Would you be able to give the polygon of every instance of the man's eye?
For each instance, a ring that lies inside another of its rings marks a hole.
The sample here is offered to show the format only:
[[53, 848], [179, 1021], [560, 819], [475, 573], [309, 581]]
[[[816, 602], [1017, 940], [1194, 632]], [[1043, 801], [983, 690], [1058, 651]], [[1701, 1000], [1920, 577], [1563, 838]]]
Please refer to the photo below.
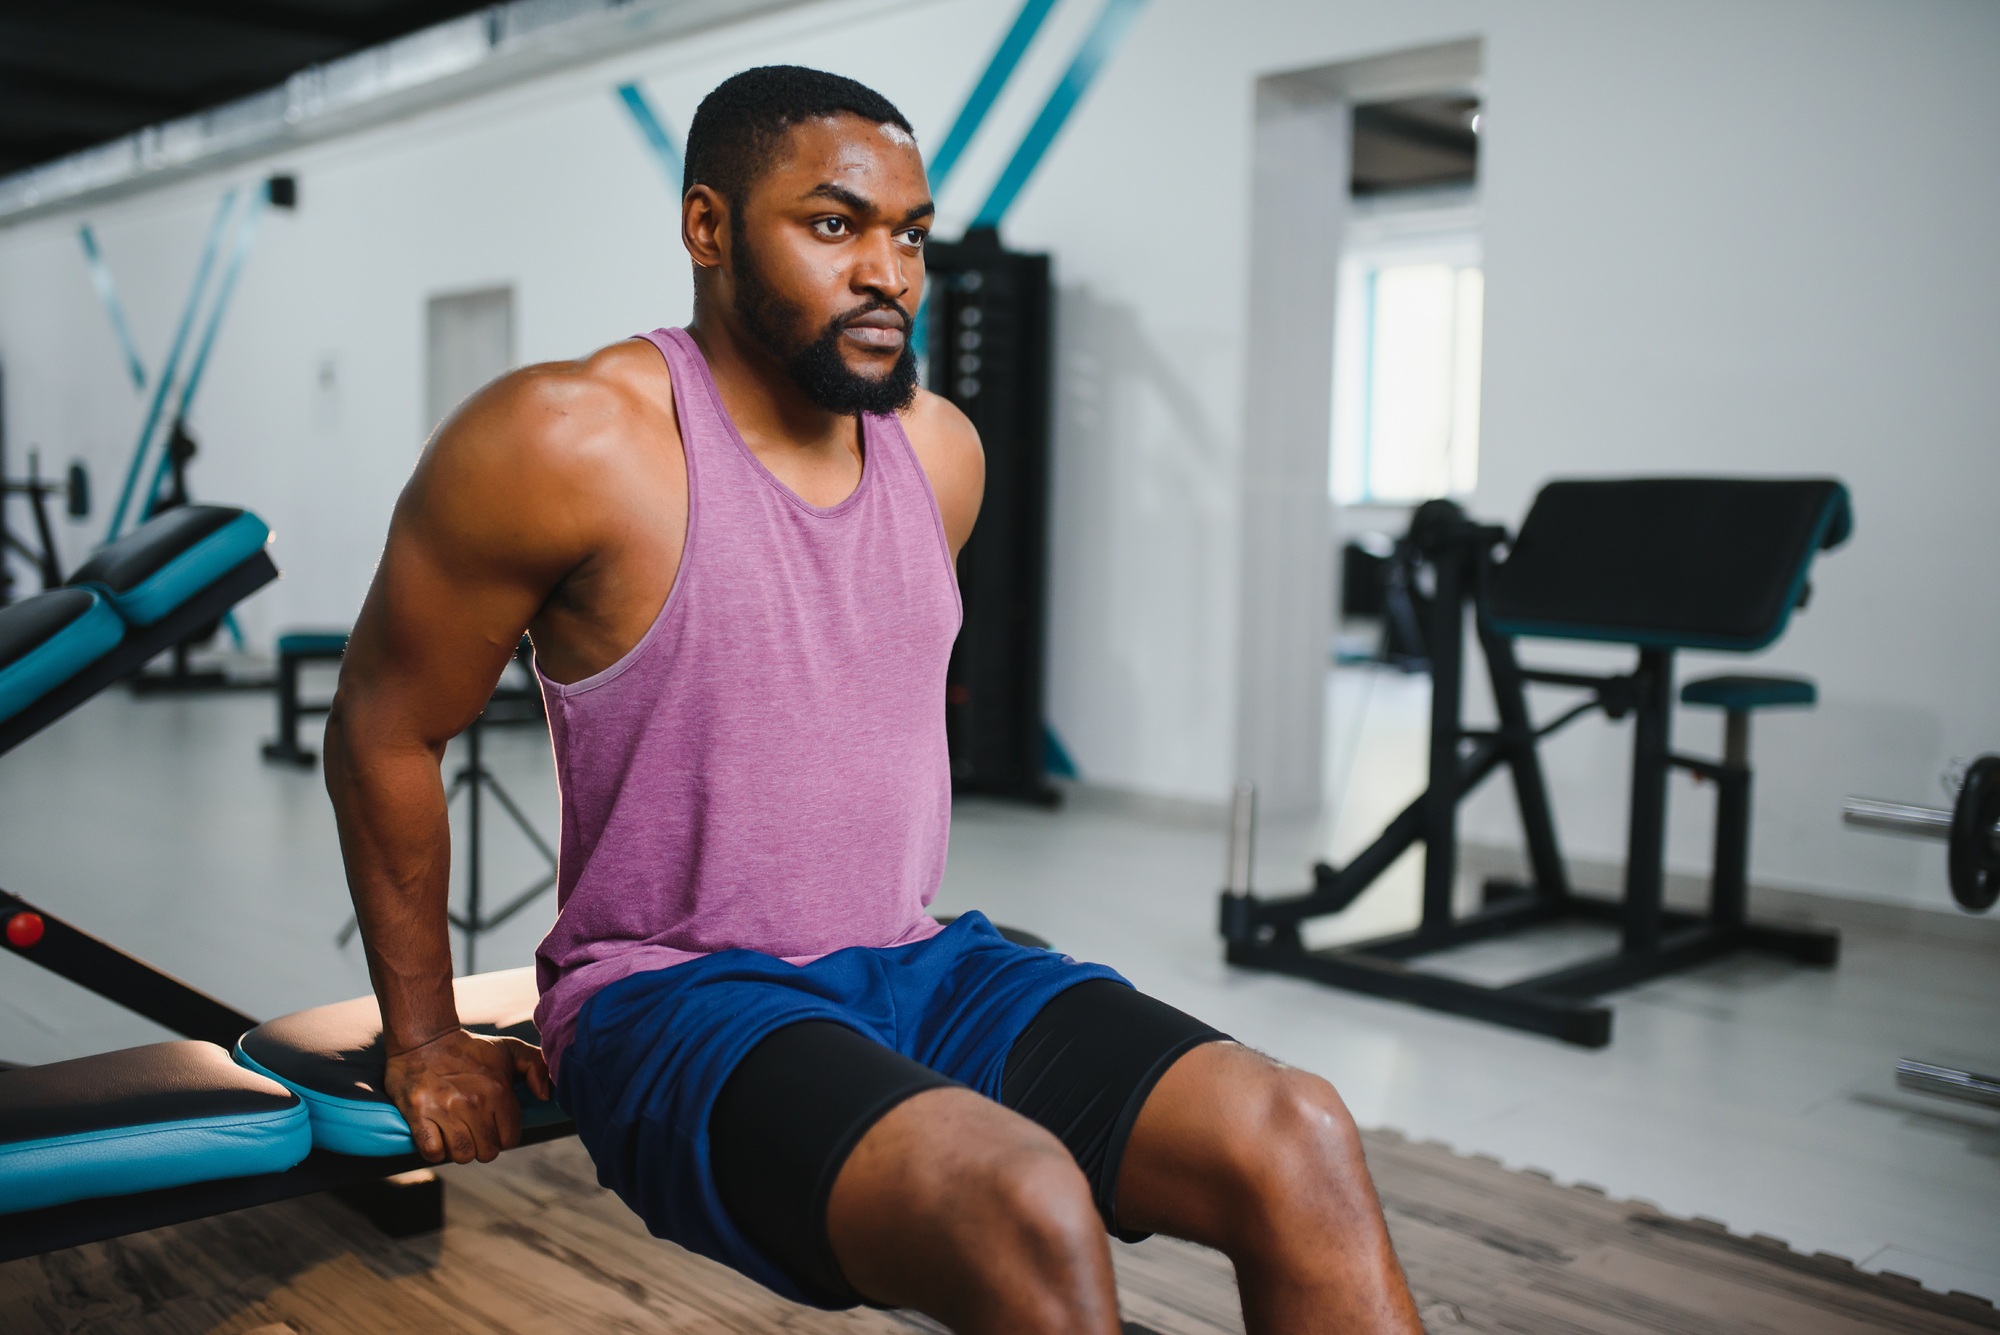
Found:
[[831, 237], [844, 234], [847, 229], [846, 220], [839, 218], [823, 218], [816, 221], [813, 226], [821, 235]]
[[927, 238], [927, 233], [921, 229], [910, 229], [903, 233], [903, 243], [913, 249], [921, 249]]

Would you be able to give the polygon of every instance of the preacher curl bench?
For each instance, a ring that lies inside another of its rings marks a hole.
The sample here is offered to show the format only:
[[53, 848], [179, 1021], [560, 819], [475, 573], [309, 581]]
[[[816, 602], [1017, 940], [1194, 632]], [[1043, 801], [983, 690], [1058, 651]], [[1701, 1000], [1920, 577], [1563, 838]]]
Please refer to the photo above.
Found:
[[[0, 890], [0, 929], [6, 948], [187, 1038], [41, 1066], [0, 1069], [0, 1261], [290, 1197], [334, 1189], [395, 1235], [424, 1231], [441, 1223], [442, 1183], [423, 1169], [400, 1114], [382, 1091], [383, 1049], [373, 997], [307, 1010], [262, 1024], [14, 895]], [[132, 674], [277, 576], [261, 519], [237, 508], [190, 506], [167, 511], [94, 555], [65, 585], [0, 610], [0, 754], [4, 754], [111, 684]], [[537, 1040], [530, 1016], [537, 994], [531, 969], [457, 979], [458, 1006], [470, 1029]], [[524, 1088], [524, 1141], [546, 1140], [570, 1130], [556, 1106], [531, 1099]]]
[[[1429, 787], [1345, 868], [1317, 864], [1311, 890], [1282, 898], [1256, 895], [1235, 856], [1220, 910], [1227, 960], [1236, 966], [1279, 972], [1601, 1048], [1611, 1041], [1611, 1012], [1599, 996], [1747, 948], [1827, 967], [1838, 957], [1836, 934], [1755, 922], [1746, 914], [1750, 807], [1749, 718], [1754, 709], [1814, 703], [1815, 685], [1799, 678], [1733, 675], [1687, 682], [1679, 702], [1725, 711], [1725, 749], [1720, 760], [1683, 755], [1671, 749], [1675, 651], [1685, 649], [1750, 653], [1772, 644], [1807, 598], [1813, 557], [1844, 542], [1852, 529], [1849, 499], [1842, 483], [1821, 479], [1664, 478], [1555, 481], [1542, 489], [1517, 535], [1472, 520], [1448, 500], [1428, 502], [1415, 513], [1405, 547], [1435, 578], [1425, 629], [1432, 679]], [[1541, 739], [1593, 709], [1635, 721], [1626, 876], [1623, 902], [1575, 893], [1560, 853], [1538, 751]], [[1573, 919], [1616, 926], [1622, 939], [1617, 953], [1506, 985], [1489, 986], [1421, 968], [1421, 956]], [[1479, 911], [1454, 916], [1458, 803], [1503, 765], [1512, 777], [1532, 875], [1531, 885], [1489, 882]], [[1663, 906], [1667, 778], [1675, 767], [1714, 783], [1718, 798], [1711, 899], [1706, 915]], [[1418, 841], [1426, 850], [1421, 926], [1410, 932], [1335, 948], [1309, 950], [1300, 938], [1302, 922], [1343, 911]], [[1514, 643], [1528, 637], [1627, 644], [1638, 652], [1632, 671], [1589, 674], [1522, 667]], [[1463, 719], [1465, 628], [1468, 606], [1486, 663], [1499, 720], [1492, 728], [1467, 728]], [[1585, 691], [1588, 698], [1546, 724], [1531, 720], [1525, 689], [1530, 683]]]

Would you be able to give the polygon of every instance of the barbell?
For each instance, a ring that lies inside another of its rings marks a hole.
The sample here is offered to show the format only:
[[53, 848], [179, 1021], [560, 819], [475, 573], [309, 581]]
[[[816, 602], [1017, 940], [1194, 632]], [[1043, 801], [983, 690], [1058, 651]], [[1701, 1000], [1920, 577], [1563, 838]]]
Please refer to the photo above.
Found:
[[1954, 899], [1969, 912], [1985, 912], [2000, 898], [2000, 755], [1984, 755], [1968, 766], [1952, 810], [1862, 798], [1848, 798], [1842, 817], [1848, 826], [1913, 837], [1938, 840], [1947, 843], [1949, 880]]

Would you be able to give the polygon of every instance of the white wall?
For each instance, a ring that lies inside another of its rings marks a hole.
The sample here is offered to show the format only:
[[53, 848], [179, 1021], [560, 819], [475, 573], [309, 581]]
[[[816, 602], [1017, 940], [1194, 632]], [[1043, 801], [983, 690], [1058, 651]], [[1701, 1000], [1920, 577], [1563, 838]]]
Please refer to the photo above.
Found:
[[[1088, 778], [1152, 793], [1220, 800], [1232, 776], [1252, 94], [1258, 75], [1472, 35], [1485, 38], [1484, 220], [1488, 293], [1481, 513], [1514, 519], [1550, 474], [1678, 470], [1839, 473], [1856, 490], [1857, 538], [1821, 567], [1816, 601], [1767, 661], [1820, 679], [1822, 707], [1762, 726], [1755, 875], [1769, 881], [1941, 903], [1942, 861], [1931, 849], [1841, 832], [1834, 817], [1844, 792], [1926, 798], [1947, 758], [2000, 744], [2000, 627], [1989, 588], [1997, 550], [1986, 508], [2000, 489], [1991, 313], [2000, 307], [2000, 162], [1989, 137], [2000, 118], [2000, 10], [1982, 0], [1600, 4], [1568, 0], [1390, 6], [1328, 0], [1153, 0], [1008, 220], [1011, 243], [1054, 251], [1062, 289], [1049, 713]], [[155, 367], [219, 191], [280, 167], [300, 174], [302, 210], [267, 218], [195, 414], [197, 494], [251, 505], [273, 521], [286, 580], [248, 605], [250, 632], [351, 618], [423, 430], [422, 305], [435, 292], [512, 282], [524, 358], [559, 358], [688, 313], [671, 193], [608, 90], [638, 75], [677, 128], [711, 84], [743, 65], [788, 59], [837, 69], [879, 86], [934, 144], [1014, 8], [1011, 0], [836, 1], [644, 51], [210, 178], [0, 231], [0, 337], [12, 444], [90, 458], [104, 492], [122, 469], [140, 411], [83, 268], [74, 225], [92, 220]], [[1624, 737], [1594, 724], [1558, 742], [1550, 757], [1562, 834], [1580, 854], [1615, 857], [1622, 843]], [[1097, 8], [1066, 0], [942, 202], [947, 232], [968, 217]], [[1705, 827], [1684, 800], [1675, 830], [1675, 866], [1703, 863]], [[1506, 837], [1504, 803], [1474, 810], [1469, 837]]]

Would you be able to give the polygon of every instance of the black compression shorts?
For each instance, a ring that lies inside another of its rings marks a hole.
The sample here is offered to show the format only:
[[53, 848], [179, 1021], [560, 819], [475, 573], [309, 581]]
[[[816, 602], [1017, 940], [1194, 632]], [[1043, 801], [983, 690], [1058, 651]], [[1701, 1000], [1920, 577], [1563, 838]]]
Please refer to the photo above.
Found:
[[[843, 1277], [828, 1240], [826, 1215], [833, 1184], [849, 1153], [874, 1123], [904, 1099], [929, 1089], [959, 1084], [835, 1021], [811, 1020], [781, 1028], [761, 1041], [735, 1068], [716, 1099], [710, 1124], [710, 1170], [734, 1224], [815, 1301], [830, 1307], [862, 1302]], [[1195, 1046], [1226, 1037], [1207, 1025], [1120, 982], [1094, 978], [1060, 993], [1040, 1010], [1008, 1049], [1000, 1102], [1056, 1134], [1083, 1170], [1107, 1229], [1129, 1242], [1143, 1236], [1120, 1231], [1115, 1220], [1116, 1189], [1124, 1148], [1148, 1094], [1173, 1061]]]

